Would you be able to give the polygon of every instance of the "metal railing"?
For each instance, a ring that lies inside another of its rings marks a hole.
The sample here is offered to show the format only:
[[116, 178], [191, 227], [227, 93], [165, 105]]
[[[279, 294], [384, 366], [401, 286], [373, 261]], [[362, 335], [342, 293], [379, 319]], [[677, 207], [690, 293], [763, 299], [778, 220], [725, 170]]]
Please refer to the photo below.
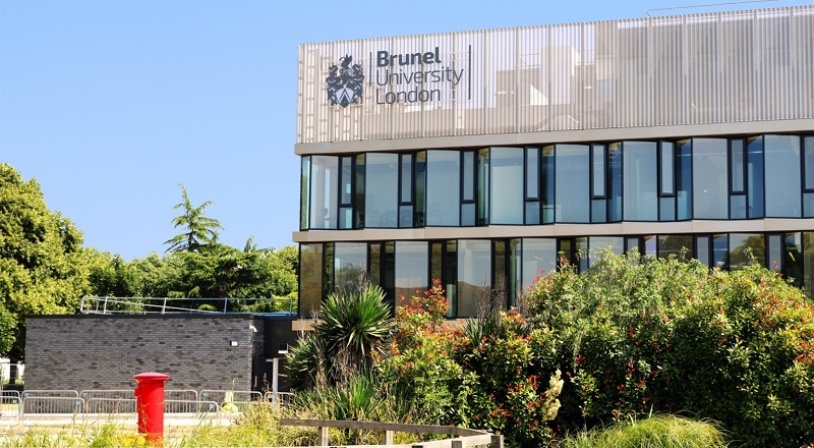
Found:
[[[90, 389], [79, 392], [74, 390], [28, 390], [21, 393], [14, 391], [0, 391], [0, 422], [12, 422], [27, 423], [51, 421], [82, 421], [102, 417], [120, 420], [133, 420], [137, 418], [136, 402], [133, 389]], [[291, 392], [265, 393], [253, 391], [207, 390], [198, 391], [190, 389], [166, 389], [164, 402], [165, 414], [171, 417], [194, 420], [224, 417], [224, 413], [229, 414], [243, 412], [250, 403], [286, 404], [290, 402]]]
[[248, 314], [282, 316], [295, 316], [297, 312], [297, 299], [292, 297], [274, 298], [220, 298], [216, 299], [136, 298], [106, 297], [82, 297], [79, 309], [81, 314], [170, 314], [174, 313], [189, 314]]

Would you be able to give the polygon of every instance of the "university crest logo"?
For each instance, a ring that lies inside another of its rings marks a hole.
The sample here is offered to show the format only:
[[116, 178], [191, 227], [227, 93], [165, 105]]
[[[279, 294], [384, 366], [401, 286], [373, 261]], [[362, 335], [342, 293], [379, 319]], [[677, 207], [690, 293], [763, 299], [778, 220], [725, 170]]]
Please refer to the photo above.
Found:
[[326, 88], [329, 102], [332, 106], [339, 105], [344, 108], [351, 104], [360, 104], [363, 91], [363, 84], [364, 76], [362, 73], [362, 66], [359, 64], [352, 64], [352, 56], [346, 55], [340, 59], [340, 65], [331, 65], [329, 68], [329, 75], [326, 79]]

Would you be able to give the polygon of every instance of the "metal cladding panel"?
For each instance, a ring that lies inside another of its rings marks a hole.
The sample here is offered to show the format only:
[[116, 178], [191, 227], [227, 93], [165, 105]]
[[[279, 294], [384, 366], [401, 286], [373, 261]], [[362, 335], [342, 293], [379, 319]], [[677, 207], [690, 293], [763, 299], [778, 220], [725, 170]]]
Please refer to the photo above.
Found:
[[384, 38], [301, 45], [299, 53], [298, 144], [554, 131], [720, 123], [729, 122], [813, 118], [814, 110], [814, 5], [788, 8], [479, 31]]

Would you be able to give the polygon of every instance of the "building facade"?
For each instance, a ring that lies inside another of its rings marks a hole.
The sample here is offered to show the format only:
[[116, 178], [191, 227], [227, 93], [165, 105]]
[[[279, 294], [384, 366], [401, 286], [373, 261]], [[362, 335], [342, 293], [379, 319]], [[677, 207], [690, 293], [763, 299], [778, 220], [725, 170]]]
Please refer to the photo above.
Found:
[[539, 274], [556, 270], [563, 257], [583, 269], [590, 267], [592, 251], [609, 247], [620, 254], [634, 249], [657, 256], [691, 256], [712, 267], [736, 270], [753, 256], [814, 296], [814, 6], [773, 9], [306, 44], [300, 47], [296, 152], [302, 160], [300, 230], [293, 235], [300, 248], [300, 316], [308, 318], [337, 282], [361, 270], [385, 289], [394, 306], [440, 279], [451, 301], [450, 317], [471, 317], [487, 297], [511, 306]]

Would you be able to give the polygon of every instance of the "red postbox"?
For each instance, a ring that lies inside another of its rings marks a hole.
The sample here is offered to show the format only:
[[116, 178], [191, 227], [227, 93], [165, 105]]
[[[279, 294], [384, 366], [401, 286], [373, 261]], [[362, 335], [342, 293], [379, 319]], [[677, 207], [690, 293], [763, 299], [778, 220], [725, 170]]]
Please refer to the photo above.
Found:
[[168, 375], [155, 372], [147, 372], [133, 376], [138, 384], [135, 390], [136, 404], [138, 416], [138, 430], [140, 434], [145, 434], [149, 442], [155, 445], [161, 445], [163, 441], [163, 434], [165, 382], [169, 379]]

